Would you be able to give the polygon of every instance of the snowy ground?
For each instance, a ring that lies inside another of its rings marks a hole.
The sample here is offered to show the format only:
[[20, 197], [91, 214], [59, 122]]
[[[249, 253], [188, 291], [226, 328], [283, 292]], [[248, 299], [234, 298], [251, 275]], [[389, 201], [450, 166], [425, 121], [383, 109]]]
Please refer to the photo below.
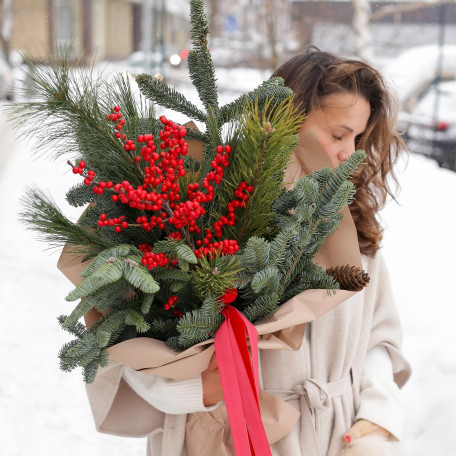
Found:
[[[66, 214], [76, 219], [80, 213], [64, 204], [64, 191], [77, 181], [63, 163], [53, 163], [48, 160], [31, 158], [30, 146], [17, 140], [5, 120], [5, 114], [0, 112], [0, 134], [2, 145], [0, 153], [0, 271], [0, 351], [2, 363], [0, 381], [0, 438], [3, 454], [10, 456], [36, 455], [97, 456], [144, 455], [145, 441], [98, 434], [95, 430], [80, 373], [63, 374], [58, 367], [57, 350], [68, 339], [56, 323], [56, 316], [71, 311], [71, 305], [63, 300], [71, 288], [70, 284], [56, 269], [58, 254], [43, 253], [43, 245], [34, 239], [17, 220], [19, 201], [26, 185], [33, 183], [50, 192], [61, 206], [67, 208]], [[388, 228], [384, 242], [384, 254], [390, 269], [395, 293], [405, 332], [404, 351], [414, 369], [413, 377], [402, 393], [408, 417], [405, 439], [408, 456], [453, 455], [454, 425], [456, 421], [456, 399], [451, 392], [456, 380], [456, 334], [454, 330], [456, 311], [453, 285], [456, 268], [456, 240], [454, 233], [456, 218], [454, 199], [456, 195], [456, 173], [438, 168], [434, 162], [412, 154], [406, 169], [399, 172], [402, 191], [398, 199], [400, 205], [390, 203], [382, 214]], [[238, 80], [254, 87], [257, 82], [244, 74]]]

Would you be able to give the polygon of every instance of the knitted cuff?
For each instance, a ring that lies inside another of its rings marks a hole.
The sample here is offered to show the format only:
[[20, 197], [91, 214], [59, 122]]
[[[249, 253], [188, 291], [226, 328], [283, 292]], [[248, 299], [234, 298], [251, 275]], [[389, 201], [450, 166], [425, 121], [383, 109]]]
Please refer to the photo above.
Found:
[[392, 364], [387, 349], [383, 346], [376, 346], [367, 352], [363, 374], [360, 384], [360, 406], [355, 419], [366, 419], [380, 426], [388, 431], [400, 440], [402, 436], [405, 414], [400, 402], [399, 388], [394, 381], [393, 377]]
[[218, 407], [219, 403], [209, 407], [205, 407], [203, 403], [203, 392], [201, 375], [196, 377], [184, 380], [174, 380], [140, 372], [126, 366], [123, 374], [123, 378], [136, 393], [155, 408], [165, 413], [174, 414], [181, 414], [198, 412], [203, 411], [210, 411]]
[[361, 385], [362, 391], [360, 399], [360, 407], [356, 416], [356, 420], [365, 419], [370, 421], [387, 430], [400, 441], [402, 437], [405, 416], [404, 411], [399, 401], [399, 389], [396, 384], [392, 381], [377, 380], [364, 377], [361, 380]]

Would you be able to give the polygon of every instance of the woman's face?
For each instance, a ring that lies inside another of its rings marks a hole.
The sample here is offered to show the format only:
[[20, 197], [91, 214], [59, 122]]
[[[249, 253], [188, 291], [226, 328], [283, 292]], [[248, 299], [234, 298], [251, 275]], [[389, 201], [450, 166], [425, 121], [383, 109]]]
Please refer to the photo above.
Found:
[[348, 93], [339, 93], [330, 95], [322, 99], [322, 108], [311, 112], [303, 123], [303, 130], [311, 129], [323, 147], [326, 151], [335, 167], [339, 164], [347, 159], [356, 149], [355, 142], [357, 137], [361, 135], [366, 129], [371, 110], [369, 102], [362, 96], [358, 96]]

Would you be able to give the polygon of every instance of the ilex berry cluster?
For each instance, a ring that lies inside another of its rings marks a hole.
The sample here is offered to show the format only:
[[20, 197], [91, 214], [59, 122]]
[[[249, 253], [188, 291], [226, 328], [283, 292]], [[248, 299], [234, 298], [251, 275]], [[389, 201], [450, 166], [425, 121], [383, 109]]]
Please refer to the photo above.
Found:
[[[82, 175], [87, 186], [93, 186], [93, 192], [97, 194], [110, 193], [112, 201], [127, 205], [142, 212], [133, 220], [127, 220], [125, 216], [108, 219], [107, 214], [101, 214], [97, 223], [100, 228], [111, 227], [118, 232], [133, 226], [149, 231], [153, 229], [164, 230], [168, 239], [178, 241], [184, 240], [193, 250], [196, 256], [232, 255], [240, 249], [235, 239], [222, 239], [224, 226], [234, 226], [236, 222], [236, 208], [244, 208], [254, 190], [252, 186], [241, 181], [234, 193], [235, 198], [227, 204], [227, 214], [220, 217], [211, 228], [203, 228], [197, 223], [206, 212], [205, 205], [214, 199], [215, 186], [222, 183], [225, 169], [229, 166], [232, 149], [230, 145], [219, 145], [216, 149], [216, 155], [211, 164], [212, 169], [201, 181], [201, 185], [197, 182], [188, 183], [186, 191], [186, 201], [181, 201], [181, 189], [179, 178], [186, 175], [183, 158], [188, 154], [188, 144], [185, 140], [187, 129], [169, 120], [164, 116], [159, 117], [164, 128], [159, 132], [159, 138], [155, 138], [152, 134], [139, 135], [135, 140], [130, 139], [122, 132], [125, 122], [119, 106], [115, 106], [106, 118], [115, 124], [114, 134], [121, 144], [123, 152], [143, 178], [143, 183], [135, 188], [129, 181], [117, 182], [95, 180], [95, 172], [87, 169], [83, 160], [73, 167], [73, 173]], [[162, 252], [153, 252], [153, 246], [141, 244], [140, 249], [143, 253], [142, 264], [151, 270], [157, 267], [173, 267], [178, 265], [177, 259], [169, 257]], [[175, 301], [170, 301], [164, 306], [173, 307]]]

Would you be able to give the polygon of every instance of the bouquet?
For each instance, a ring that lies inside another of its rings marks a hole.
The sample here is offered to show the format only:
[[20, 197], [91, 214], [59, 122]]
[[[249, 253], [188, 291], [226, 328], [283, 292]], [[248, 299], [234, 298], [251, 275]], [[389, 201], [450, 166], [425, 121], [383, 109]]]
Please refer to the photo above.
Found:
[[[222, 107], [218, 105], [215, 72], [207, 45], [208, 28], [202, 0], [191, 0], [191, 32], [194, 48], [188, 55], [189, 74], [205, 109], [198, 108], [158, 76], [140, 75], [135, 79], [142, 94], [138, 101], [128, 79], [120, 75], [110, 82], [72, 69], [64, 53], [48, 68], [33, 72], [32, 101], [15, 105], [13, 115], [23, 124], [34, 124], [33, 135], [44, 149], [51, 145], [55, 156], [69, 155], [68, 166], [81, 181], [67, 192], [67, 202], [76, 207], [88, 206], [77, 223], [70, 222], [52, 200], [37, 189], [31, 189], [24, 200], [23, 219], [52, 245], [66, 245], [58, 265], [77, 286], [65, 299], [79, 302], [69, 315], [59, 316], [60, 325], [76, 338], [62, 347], [59, 354], [61, 368], [67, 372], [82, 366], [85, 383], [93, 382], [100, 366], [107, 366], [110, 356], [135, 368], [174, 378], [195, 375], [205, 369], [215, 346], [231, 425], [243, 413], [256, 408], [255, 416], [246, 419], [253, 451], [260, 455], [269, 450], [265, 434], [251, 436], [252, 420], [260, 420], [256, 363], [257, 334], [264, 335], [259, 345], [277, 347], [281, 330], [298, 328], [302, 341], [303, 323], [317, 317], [350, 296], [335, 290], [360, 290], [369, 279], [356, 265], [333, 264], [330, 270], [315, 262], [315, 255], [328, 258], [334, 250], [328, 239], [341, 222], [351, 223], [346, 207], [356, 193], [349, 178], [366, 154], [359, 150], [335, 170], [325, 166], [297, 180], [291, 190], [283, 186], [298, 144], [299, 131], [304, 119], [293, 106], [292, 93], [279, 77], [265, 82], [255, 90]], [[157, 120], [154, 107], [148, 100], [184, 114], [206, 127], [201, 133], [193, 122], [182, 126], [161, 115]], [[242, 455], [242, 438], [233, 431], [236, 451]], [[90, 314], [93, 324], [88, 328], [78, 320]], [[252, 351], [253, 371], [245, 339], [247, 331]], [[322, 290], [307, 301], [306, 290]], [[251, 392], [238, 400], [242, 390]], [[314, 145], [318, 156], [322, 148]]]

